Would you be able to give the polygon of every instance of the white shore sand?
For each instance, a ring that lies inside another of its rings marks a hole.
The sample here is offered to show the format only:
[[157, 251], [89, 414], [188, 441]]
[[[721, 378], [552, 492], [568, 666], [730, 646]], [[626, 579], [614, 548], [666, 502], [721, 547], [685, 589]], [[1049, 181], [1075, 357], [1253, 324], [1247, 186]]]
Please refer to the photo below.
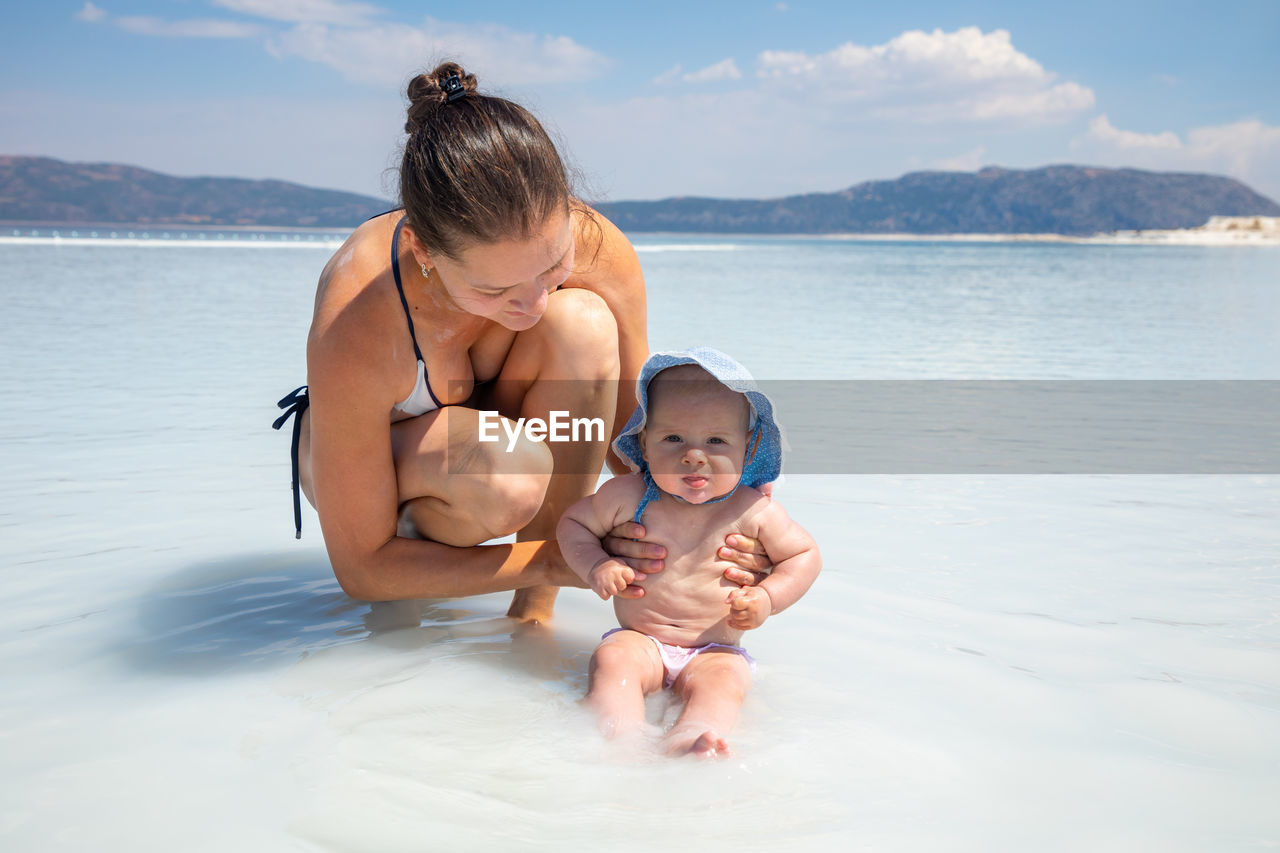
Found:
[[1280, 217], [1236, 217], [1214, 216], [1203, 226], [1187, 229], [1121, 231], [1084, 237], [1047, 233], [1036, 234], [1026, 233], [1008, 234], [996, 233], [923, 235], [919, 234], [864, 234], [830, 235], [830, 239], [863, 241], [900, 241], [907, 242], [925, 240], [943, 242], [1020, 242], [1041, 243], [1174, 245], [1215, 246], [1280, 246]]
[[1280, 217], [1236, 217], [1214, 216], [1203, 226], [1191, 229], [1121, 231], [1089, 238], [1084, 242], [1163, 244], [1220, 246], [1280, 246]]

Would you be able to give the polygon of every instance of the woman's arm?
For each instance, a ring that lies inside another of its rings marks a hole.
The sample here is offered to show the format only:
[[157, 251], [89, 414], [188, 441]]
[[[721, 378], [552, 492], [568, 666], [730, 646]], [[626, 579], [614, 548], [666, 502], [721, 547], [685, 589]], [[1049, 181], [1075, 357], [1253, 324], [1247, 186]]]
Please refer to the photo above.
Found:
[[[615, 414], [611, 439], [620, 432], [636, 407], [635, 382], [644, 361], [649, 355], [647, 333], [647, 306], [643, 274], [636, 252], [624, 234], [604, 216], [584, 206], [578, 215], [579, 253], [573, 273], [564, 286], [587, 288], [597, 293], [605, 300], [618, 325], [620, 369]], [[616, 474], [626, 473], [630, 468], [610, 450], [605, 457], [611, 471]]]
[[[600, 213], [587, 208], [578, 221], [581, 255], [575, 265], [580, 269], [566, 282], [566, 286], [586, 287], [600, 294], [614, 315], [618, 327], [620, 369], [613, 437], [621, 431], [636, 407], [635, 382], [648, 353], [646, 296], [642, 270], [634, 248], [618, 228]], [[642, 540], [645, 534], [643, 526], [627, 521], [610, 531], [602, 543], [609, 554], [622, 558], [643, 579], [644, 575], [662, 570], [666, 553], [662, 546]], [[759, 542], [732, 534], [720, 552], [721, 557], [739, 565], [724, 572], [728, 580], [743, 585], [756, 584], [773, 563]], [[605, 459], [612, 473], [625, 474], [630, 467], [610, 450]]]
[[362, 271], [357, 260], [331, 278], [327, 271], [308, 343], [309, 397], [307, 455], [311, 493], [335, 575], [347, 594], [366, 601], [461, 596], [516, 589], [544, 584], [581, 585], [564, 564], [555, 541], [463, 548], [396, 536], [400, 500], [392, 451], [389, 421], [404, 364], [397, 356], [395, 336], [370, 334], [368, 329], [399, 328], [404, 321], [394, 301], [380, 300], [354, 277]]

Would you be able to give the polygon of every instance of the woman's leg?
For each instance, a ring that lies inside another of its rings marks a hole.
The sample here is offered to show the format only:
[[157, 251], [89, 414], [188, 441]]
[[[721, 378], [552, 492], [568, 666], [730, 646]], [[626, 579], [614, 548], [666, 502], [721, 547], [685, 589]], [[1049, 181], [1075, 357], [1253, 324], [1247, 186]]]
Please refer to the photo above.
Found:
[[[456, 405], [390, 425], [400, 510], [396, 534], [465, 547], [518, 532], [519, 540], [554, 540], [556, 523], [568, 506], [595, 489], [611, 430], [617, 392], [618, 360], [616, 323], [602, 297], [581, 288], [567, 288], [551, 295], [546, 313], [534, 327], [517, 335], [497, 381], [489, 393], [493, 408], [510, 417], [550, 419], [552, 411], [569, 412], [572, 418], [601, 419], [603, 441], [538, 442], [521, 435], [509, 450], [505, 430], [498, 427], [498, 442], [479, 442], [479, 411]], [[517, 590], [508, 615], [527, 621], [546, 621], [552, 614], [557, 586], [542, 586]], [[304, 414], [300, 437], [300, 477], [303, 491], [312, 505], [308, 413]], [[573, 578], [565, 568], [566, 582]]]
[[[505, 439], [498, 443], [479, 443], [479, 412], [459, 405], [442, 409], [390, 425], [400, 507], [396, 534], [408, 538], [426, 539], [464, 548], [514, 533], [527, 525], [542, 506], [552, 470], [552, 455], [545, 445], [521, 437], [510, 452]], [[313, 505], [309, 450], [309, 413], [304, 413], [299, 446], [300, 478], [304, 494]]]
[[[518, 540], [554, 540], [557, 522], [568, 507], [595, 490], [604, 462], [617, 401], [619, 364], [617, 324], [602, 297], [583, 288], [565, 288], [550, 295], [547, 310], [535, 326], [517, 335], [495, 388], [495, 401], [501, 411], [511, 416], [549, 420], [552, 411], [567, 412], [569, 418], [599, 419], [603, 426], [603, 440], [546, 443], [555, 466], [542, 506], [518, 534]], [[529, 621], [550, 619], [558, 587], [547, 586], [517, 590], [508, 615]]]
[[410, 538], [422, 538], [462, 547], [513, 534], [528, 524], [544, 502], [553, 465], [552, 454], [544, 444], [521, 437], [509, 448], [505, 429], [499, 425], [500, 442], [479, 442], [480, 412], [469, 407], [451, 406], [391, 426], [401, 511], [396, 534]]

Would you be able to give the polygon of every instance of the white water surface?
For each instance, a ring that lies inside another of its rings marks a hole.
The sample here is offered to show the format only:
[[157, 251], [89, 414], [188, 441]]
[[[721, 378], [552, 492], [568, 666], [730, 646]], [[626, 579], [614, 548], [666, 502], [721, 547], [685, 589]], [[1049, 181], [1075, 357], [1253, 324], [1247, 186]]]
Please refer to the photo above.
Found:
[[[564, 591], [553, 627], [525, 629], [503, 618], [507, 596], [371, 605], [346, 598], [333, 579], [309, 508], [302, 542], [293, 541], [286, 434], [270, 431], [277, 398], [304, 381], [303, 343], [324, 248], [30, 243], [0, 245], [0, 471], [0, 683], [0, 850], [510, 850], [1245, 851], [1280, 847], [1280, 476], [789, 476], [776, 495], [822, 545], [826, 569], [808, 597], [745, 639], [760, 667], [727, 761], [703, 763], [623, 752], [600, 740], [581, 706], [587, 660], [613, 613], [586, 591]], [[652, 347], [720, 346], [764, 378], [1280, 379], [1280, 249], [847, 242], [665, 236], [637, 239], [649, 286]], [[676, 712], [659, 698], [649, 708], [658, 722]]]

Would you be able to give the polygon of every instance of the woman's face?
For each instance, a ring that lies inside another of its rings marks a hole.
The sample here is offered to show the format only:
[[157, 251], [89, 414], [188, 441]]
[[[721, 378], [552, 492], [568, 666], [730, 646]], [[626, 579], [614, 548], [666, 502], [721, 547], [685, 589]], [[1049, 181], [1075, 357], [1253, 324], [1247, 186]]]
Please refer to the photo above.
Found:
[[522, 331], [536, 324], [546, 309], [549, 295], [568, 278], [574, 261], [575, 242], [568, 211], [552, 216], [533, 237], [472, 245], [461, 251], [456, 258], [438, 254], [424, 253], [436, 284], [442, 288], [445, 296], [459, 308], [471, 314], [489, 319], [513, 331]]

